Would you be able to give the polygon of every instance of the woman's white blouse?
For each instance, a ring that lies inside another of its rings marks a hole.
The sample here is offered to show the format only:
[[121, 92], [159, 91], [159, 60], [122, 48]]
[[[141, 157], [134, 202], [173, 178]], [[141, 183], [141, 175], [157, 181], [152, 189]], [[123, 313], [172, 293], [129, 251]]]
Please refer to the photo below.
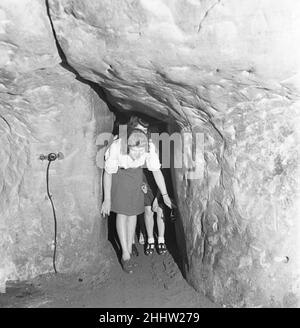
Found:
[[117, 172], [119, 167], [124, 169], [131, 168], [135, 168], [143, 166], [146, 164], [146, 167], [151, 171], [155, 171], [160, 170], [161, 166], [158, 155], [155, 150], [155, 145], [150, 140], [149, 145], [149, 152], [145, 152], [138, 160], [134, 160], [127, 154], [121, 154], [121, 139], [115, 139], [105, 153], [105, 171], [110, 174], [113, 174]]

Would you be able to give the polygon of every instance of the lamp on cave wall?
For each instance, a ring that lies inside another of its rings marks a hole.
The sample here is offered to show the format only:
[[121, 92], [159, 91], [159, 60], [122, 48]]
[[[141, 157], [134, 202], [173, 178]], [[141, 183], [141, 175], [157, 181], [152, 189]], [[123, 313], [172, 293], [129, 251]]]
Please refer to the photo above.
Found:
[[57, 273], [56, 264], [56, 256], [57, 236], [57, 222], [55, 208], [52, 199], [52, 195], [50, 194], [49, 185], [49, 170], [51, 162], [55, 161], [57, 159], [61, 161], [64, 157], [63, 153], [59, 152], [57, 154], [55, 153], [50, 153], [47, 155], [41, 154], [39, 158], [41, 160], [48, 160], [48, 163], [46, 173], [47, 193], [49, 199], [52, 207], [54, 222], [54, 242], [53, 261], [53, 268], [55, 273]]

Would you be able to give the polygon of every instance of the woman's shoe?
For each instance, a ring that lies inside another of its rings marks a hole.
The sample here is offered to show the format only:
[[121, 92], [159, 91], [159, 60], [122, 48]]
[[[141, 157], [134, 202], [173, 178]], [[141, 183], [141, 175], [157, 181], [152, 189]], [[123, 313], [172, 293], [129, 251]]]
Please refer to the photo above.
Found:
[[135, 244], [133, 244], [132, 247], [132, 255], [137, 257], [138, 255], [139, 257], [139, 253]]
[[159, 255], [164, 255], [167, 251], [166, 244], [164, 243], [159, 243], [158, 246], [157, 251]]
[[145, 250], [145, 255], [152, 255], [154, 252], [155, 247], [154, 243], [148, 243]]
[[121, 263], [123, 271], [129, 274], [133, 273], [133, 271], [132, 264], [130, 259], [126, 260], [121, 259]]

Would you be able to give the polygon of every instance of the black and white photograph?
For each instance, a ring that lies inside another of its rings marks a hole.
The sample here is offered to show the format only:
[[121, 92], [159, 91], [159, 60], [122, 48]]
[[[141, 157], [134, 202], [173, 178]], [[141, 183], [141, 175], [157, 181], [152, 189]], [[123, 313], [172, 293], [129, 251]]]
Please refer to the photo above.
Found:
[[300, 307], [300, 0], [0, 0], [0, 315], [9, 309], [93, 309], [94, 324], [86, 327], [164, 323], [203, 323], [204, 308], [221, 314], [231, 309], [287, 309]]

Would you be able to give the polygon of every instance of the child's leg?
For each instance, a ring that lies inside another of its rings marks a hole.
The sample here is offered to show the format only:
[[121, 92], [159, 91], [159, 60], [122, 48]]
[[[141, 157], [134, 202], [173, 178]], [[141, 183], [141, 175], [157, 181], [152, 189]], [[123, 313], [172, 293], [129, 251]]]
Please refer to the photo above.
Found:
[[145, 223], [148, 239], [148, 243], [154, 243], [154, 238], [153, 234], [154, 224], [153, 212], [152, 211], [151, 206], [145, 206]]
[[157, 217], [158, 235], [158, 248], [157, 250], [159, 255], [161, 255], [166, 254], [167, 250], [165, 242], [164, 234], [165, 232], [165, 223], [163, 219], [163, 212], [162, 208], [159, 207], [157, 211]]
[[163, 212], [161, 208], [159, 207], [157, 211], [157, 219], [158, 237], [158, 243], [165, 243], [164, 235], [165, 233], [165, 223], [163, 217]]
[[137, 225], [136, 228], [132, 238], [132, 244], [135, 244], [135, 238], [137, 231]]
[[127, 216], [122, 214], [117, 214], [116, 221], [116, 227], [118, 235], [122, 250], [122, 258], [123, 260], [127, 260], [130, 259], [130, 254], [128, 250], [127, 239]]
[[134, 236], [136, 228], [137, 218], [137, 216], [135, 215], [133, 216], [128, 216], [127, 219], [127, 248], [129, 253], [131, 254], [132, 250], [132, 243]]

